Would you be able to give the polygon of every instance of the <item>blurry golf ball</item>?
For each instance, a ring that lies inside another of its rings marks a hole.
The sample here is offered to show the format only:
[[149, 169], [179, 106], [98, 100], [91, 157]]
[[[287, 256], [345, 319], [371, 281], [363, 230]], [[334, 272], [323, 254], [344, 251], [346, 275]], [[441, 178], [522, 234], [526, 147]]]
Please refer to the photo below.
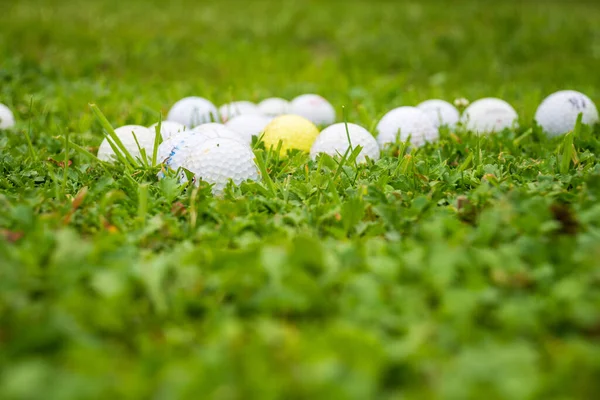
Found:
[[239, 115], [252, 114], [260, 113], [259, 112], [257, 105], [251, 102], [247, 101], [237, 101], [225, 104], [219, 107], [219, 114], [223, 122], [226, 122], [232, 118]]
[[450, 103], [443, 100], [433, 99], [422, 102], [416, 107], [426, 113], [436, 128], [443, 126], [447, 126], [450, 128], [454, 128], [459, 121], [460, 115], [456, 107]]
[[14, 116], [12, 112], [8, 107], [3, 104], [0, 103], [0, 129], [8, 129], [13, 127], [15, 123]]
[[499, 132], [505, 129], [514, 127], [517, 124], [518, 116], [513, 107], [505, 101], [497, 98], [483, 98], [471, 103], [465, 110], [461, 119], [465, 125], [467, 130], [480, 134], [484, 133]]
[[218, 131], [229, 131], [229, 130], [224, 124], [218, 123], [212, 122], [214, 123], [209, 123], [198, 125], [188, 131], [196, 133], [200, 132], [211, 131], [209, 132]]
[[226, 127], [238, 133], [250, 144], [253, 136], [259, 136], [263, 131], [272, 118], [258, 114], [247, 114], [234, 117], [225, 124]]
[[309, 152], [312, 145], [319, 133], [318, 128], [310, 121], [300, 116], [294, 115], [283, 115], [273, 119], [265, 128], [262, 139], [267, 149], [271, 148], [276, 149], [280, 140], [282, 143], [280, 154], [285, 155], [288, 149], [297, 149], [305, 152]]
[[254, 160], [255, 156], [250, 147], [243, 144], [237, 141], [225, 138], [217, 138], [206, 141], [189, 153], [181, 166], [194, 174], [196, 181], [199, 179], [214, 185], [212, 189], [213, 194], [218, 195], [222, 194], [226, 186], [230, 179], [237, 185], [247, 180], [258, 180], [259, 174], [257, 167]]
[[[160, 126], [161, 124], [160, 132], [163, 139], [167, 139], [168, 138], [176, 133], [186, 130], [186, 127], [182, 124], [172, 121], [161, 121]], [[155, 123], [148, 128], [153, 132], [155, 132], [155, 128], [157, 127], [159, 123]]]
[[265, 115], [270, 116], [277, 116], [286, 114], [290, 113], [291, 105], [290, 107], [290, 102], [282, 98], [268, 98], [262, 101], [258, 104], [258, 108], [259, 112]]
[[[141, 159], [141, 154], [140, 149], [144, 149], [147, 159], [151, 159], [153, 155], [155, 138], [155, 132], [143, 126], [133, 125], [127, 125], [114, 129], [115, 133], [118, 137], [127, 151], [131, 154], [134, 159]], [[100, 145], [97, 156], [100, 160], [112, 162], [118, 160], [118, 159], [106, 137]]]
[[244, 139], [240, 134], [223, 126], [221, 127], [207, 127], [204, 129], [185, 131], [174, 135], [160, 144], [158, 150], [158, 161], [164, 164], [168, 167], [174, 170], [180, 167], [189, 154], [204, 143], [212, 139], [222, 138], [236, 141], [249, 147]]
[[575, 126], [578, 115], [582, 112], [582, 124], [592, 125], [598, 122], [599, 118], [598, 111], [594, 103], [585, 95], [579, 92], [570, 90], [565, 90], [556, 92], [545, 98], [539, 106], [535, 115], [535, 119], [544, 131], [550, 136], [557, 136], [571, 131]]
[[315, 94], [305, 94], [294, 98], [291, 102], [291, 114], [302, 116], [317, 125], [329, 125], [334, 123], [336, 117], [334, 108], [327, 100], [320, 96]]
[[357, 162], [365, 162], [367, 156], [371, 159], [375, 160], [379, 159], [380, 153], [379, 147], [375, 138], [364, 128], [358, 125], [351, 123], [338, 123], [325, 128], [318, 136], [311, 147], [310, 154], [312, 159], [315, 160], [319, 153], [325, 153], [331, 156], [343, 156], [351, 145], [353, 149], [359, 146], [363, 147], [356, 159]]
[[202, 124], [218, 120], [218, 112], [215, 106], [210, 101], [200, 97], [187, 97], [180, 100], [173, 105], [168, 114], [167, 120], [177, 122], [182, 124], [189, 128]]
[[398, 140], [403, 142], [408, 140], [410, 135], [411, 144], [415, 146], [422, 146], [427, 142], [431, 142], [437, 140], [439, 136], [438, 131], [426, 113], [415, 107], [403, 106], [394, 109], [385, 114], [379, 122], [376, 129], [379, 133], [377, 137], [377, 141], [382, 149], [387, 143], [394, 143]]

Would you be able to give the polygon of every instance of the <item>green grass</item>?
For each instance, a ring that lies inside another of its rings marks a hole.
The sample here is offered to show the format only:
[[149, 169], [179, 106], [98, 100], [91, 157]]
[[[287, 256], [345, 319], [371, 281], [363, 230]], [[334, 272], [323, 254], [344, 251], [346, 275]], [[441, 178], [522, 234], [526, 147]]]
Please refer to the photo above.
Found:
[[[283, 6], [275, 2], [115, 1], [20, 0], [4, 5], [0, 16], [0, 101], [16, 111], [17, 132], [0, 132], [0, 399], [212, 398], [216, 399], [287, 398], [546, 399], [595, 398], [600, 390], [600, 131], [597, 126], [549, 141], [531, 122], [540, 99], [555, 90], [573, 88], [600, 102], [600, 8], [591, 2], [511, 1], [485, 6], [480, 2], [294, 2]], [[268, 96], [292, 97], [305, 92], [319, 92], [334, 104], [341, 121], [345, 105], [348, 120], [372, 128], [384, 111], [435, 97], [446, 99], [498, 96], [512, 103], [521, 116], [521, 129], [485, 137], [444, 132], [440, 141], [409, 153], [403, 148], [386, 151], [379, 162], [356, 166], [324, 157], [314, 163], [301, 154], [279, 161], [258, 150], [264, 181], [230, 188], [221, 200], [212, 197], [208, 186], [185, 190], [172, 177], [156, 182], [156, 169], [105, 165], [91, 158], [103, 137], [102, 127], [88, 104], [97, 104], [112, 125], [154, 123], [181, 97], [200, 94], [219, 104], [236, 98], [257, 101]]]

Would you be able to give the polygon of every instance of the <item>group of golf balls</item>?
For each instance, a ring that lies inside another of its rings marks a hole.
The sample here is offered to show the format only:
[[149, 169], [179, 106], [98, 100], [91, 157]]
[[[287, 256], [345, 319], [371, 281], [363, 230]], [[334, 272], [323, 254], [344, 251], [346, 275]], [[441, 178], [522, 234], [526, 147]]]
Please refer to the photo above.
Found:
[[[376, 138], [365, 128], [353, 123], [335, 123], [336, 115], [334, 107], [324, 98], [316, 94], [304, 94], [290, 101], [280, 98], [268, 98], [257, 104], [247, 101], [236, 101], [217, 107], [207, 99], [200, 97], [186, 97], [175, 103], [160, 126], [162, 141], [157, 150], [158, 160], [165, 167], [176, 171], [183, 168], [193, 173], [197, 183], [200, 179], [213, 185], [212, 190], [215, 195], [221, 194], [230, 180], [237, 184], [247, 180], [258, 180], [259, 174], [251, 147], [253, 137], [259, 137], [267, 149], [274, 148], [284, 157], [291, 148], [310, 153], [312, 160], [322, 153], [340, 157], [360, 145], [361, 150], [355, 161], [378, 160], [382, 148], [391, 143], [410, 141], [411, 145], [417, 147], [436, 140], [439, 136], [439, 128], [444, 126], [453, 131], [460, 123], [466, 130], [479, 134], [493, 133], [518, 126], [518, 114], [506, 101], [496, 98], [483, 98], [468, 105], [462, 114], [455, 106], [444, 100], [428, 100], [414, 107], [404, 106], [393, 109], [385, 114], [376, 126]], [[574, 128], [578, 115], [582, 113], [582, 124], [593, 125], [599, 121], [597, 107], [587, 96], [577, 91], [566, 90], [554, 93], [543, 100], [535, 114], [536, 123], [550, 136], [565, 134]], [[154, 152], [155, 135], [158, 123], [149, 127], [128, 125], [117, 128], [115, 132], [126, 149], [134, 157], [141, 157], [141, 148], [149, 158]], [[111, 162], [116, 159], [113, 148], [106, 137], [99, 147], [97, 156], [101, 160]], [[14, 125], [14, 117], [7, 107], [0, 103], [0, 130]], [[181, 180], [185, 180], [185, 174], [181, 174]], [[159, 178], [166, 175], [161, 171]], [[326, 127], [320, 132], [318, 127]]]

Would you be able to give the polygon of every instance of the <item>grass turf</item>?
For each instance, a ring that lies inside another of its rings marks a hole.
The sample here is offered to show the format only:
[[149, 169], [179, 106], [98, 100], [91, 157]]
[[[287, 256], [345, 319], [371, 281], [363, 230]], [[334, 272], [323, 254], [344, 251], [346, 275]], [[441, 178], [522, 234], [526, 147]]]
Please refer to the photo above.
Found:
[[[20, 1], [4, 6], [0, 18], [0, 101], [16, 110], [17, 130], [0, 135], [0, 398], [138, 398], [375, 398], [462, 399], [593, 398], [600, 390], [600, 203], [599, 128], [548, 141], [530, 122], [540, 99], [557, 89], [574, 88], [599, 101], [600, 9], [591, 2], [504, 2], [488, 6], [480, 2], [295, 2], [284, 6], [274, 2], [102, 1]], [[334, 104], [341, 120], [344, 105], [349, 120], [371, 128], [386, 110], [432, 98], [500, 96], [514, 105], [521, 117], [521, 129], [485, 137], [444, 132], [440, 141], [408, 154], [404, 148], [388, 150], [380, 161], [355, 168], [324, 157], [317, 164], [298, 154], [287, 160], [267, 160], [270, 181], [231, 188], [223, 199], [212, 198], [209, 187], [184, 192], [172, 178], [156, 182], [154, 169], [129, 172], [118, 166], [105, 168], [75, 149], [74, 144], [93, 150], [101, 141], [103, 131], [87, 104], [96, 102], [114, 126], [130, 123], [151, 124], [177, 100], [186, 95], [203, 95], [218, 104], [234, 99], [258, 100], [275, 95], [289, 98], [305, 92], [319, 92]]]

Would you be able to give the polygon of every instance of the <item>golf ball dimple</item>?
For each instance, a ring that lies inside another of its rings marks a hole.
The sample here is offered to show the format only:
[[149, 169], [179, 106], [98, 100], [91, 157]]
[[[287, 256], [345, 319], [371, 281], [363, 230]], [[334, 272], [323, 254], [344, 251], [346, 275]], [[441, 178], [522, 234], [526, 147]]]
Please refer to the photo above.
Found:
[[[144, 149], [147, 158], [150, 159], [153, 155], [155, 136], [155, 132], [143, 126], [133, 125], [127, 125], [114, 129], [115, 133], [118, 137], [127, 151], [130, 153], [133, 158], [137, 159], [141, 158], [141, 154], [140, 149]], [[117, 160], [116, 155], [106, 137], [102, 142], [98, 150], [97, 156], [100, 160], [105, 161], [113, 162]]]
[[166, 166], [174, 170], [180, 167], [189, 154], [205, 142], [214, 139], [227, 139], [236, 141], [247, 146], [245, 140], [237, 133], [223, 126], [217, 127], [212, 126], [202, 129], [186, 131], [177, 134], [161, 143], [158, 149], [158, 160]]
[[517, 114], [513, 107], [505, 101], [497, 98], [483, 98], [471, 103], [465, 110], [461, 119], [467, 130], [480, 134], [485, 133], [499, 132], [505, 129], [516, 127], [518, 118]]
[[187, 97], [180, 100], [173, 105], [168, 114], [167, 120], [177, 122], [184, 125], [188, 128], [218, 120], [218, 112], [214, 104], [208, 100], [201, 97]]
[[205, 124], [199, 125], [189, 130], [189, 132], [193, 133], [208, 132], [227, 132], [231, 131], [223, 124], [219, 123], [207, 123]]
[[249, 146], [244, 145], [237, 141], [225, 138], [217, 138], [206, 141], [191, 151], [181, 166], [194, 174], [197, 184], [199, 179], [214, 185], [212, 189], [213, 194], [218, 195], [222, 194], [229, 180], [232, 180], [234, 184], [238, 185], [247, 180], [253, 180], [255, 181], [259, 179], [259, 173], [254, 160], [255, 156]]
[[562, 90], [554, 93], [545, 98], [539, 106], [535, 115], [535, 119], [540, 126], [548, 135], [552, 137], [564, 134], [572, 130], [575, 126], [579, 114], [582, 113], [582, 124], [592, 125], [598, 122], [599, 118], [598, 111], [595, 105], [589, 97], [579, 92], [571, 90]]
[[258, 108], [259, 112], [265, 115], [273, 117], [290, 113], [291, 105], [290, 107], [290, 102], [282, 98], [273, 97], [275, 98], [268, 98], [262, 101], [258, 104]]
[[415, 146], [422, 146], [427, 142], [431, 142], [437, 140], [439, 136], [439, 132], [430, 119], [424, 112], [415, 107], [403, 106], [394, 109], [385, 114], [379, 122], [376, 128], [378, 132], [377, 141], [382, 149], [387, 144], [396, 142], [396, 140], [407, 141], [410, 135], [411, 144]]
[[417, 105], [417, 108], [425, 112], [437, 129], [441, 126], [446, 126], [453, 129], [459, 121], [460, 115], [456, 107], [447, 101], [436, 99], [431, 99], [423, 102]]
[[219, 113], [223, 122], [226, 122], [232, 118], [236, 116], [248, 114], [255, 114], [259, 113], [257, 105], [251, 102], [247, 101], [236, 101], [229, 103], [225, 104], [219, 107]]
[[312, 160], [316, 159], [317, 155], [321, 153], [325, 153], [331, 156], [343, 156], [350, 147], [354, 148], [358, 146], [362, 147], [361, 151], [355, 160], [358, 162], [365, 162], [367, 157], [373, 160], [379, 159], [380, 154], [380, 150], [376, 140], [366, 129], [358, 125], [351, 123], [337, 123], [326, 128], [318, 135], [311, 148], [310, 153]]
[[318, 128], [309, 120], [300, 116], [294, 115], [283, 115], [273, 119], [265, 128], [262, 139], [267, 149], [271, 148], [276, 149], [281, 140], [282, 144], [280, 154], [285, 155], [288, 149], [297, 149], [305, 152], [309, 152], [312, 145], [319, 133]]
[[0, 103], [0, 129], [8, 129], [13, 127], [15, 123], [14, 115], [13, 114], [11, 110], [5, 105]]
[[253, 136], [259, 136], [263, 131], [272, 118], [263, 115], [255, 114], [248, 114], [244, 115], [240, 115], [232, 118], [225, 125], [226, 127], [240, 134], [241, 137], [244, 138], [246, 142], [250, 144]]
[[326, 99], [319, 95], [315, 94], [305, 94], [294, 98], [291, 102], [291, 114], [302, 116], [317, 125], [329, 125], [334, 123], [336, 117], [334, 108]]
[[[160, 131], [161, 135], [163, 139], [167, 139], [173, 135], [180, 132], [186, 130], [186, 127], [182, 124], [172, 121], [161, 121], [160, 126], [161, 124]], [[148, 128], [153, 132], [155, 132], [155, 128], [159, 125], [159, 123], [155, 123]]]

